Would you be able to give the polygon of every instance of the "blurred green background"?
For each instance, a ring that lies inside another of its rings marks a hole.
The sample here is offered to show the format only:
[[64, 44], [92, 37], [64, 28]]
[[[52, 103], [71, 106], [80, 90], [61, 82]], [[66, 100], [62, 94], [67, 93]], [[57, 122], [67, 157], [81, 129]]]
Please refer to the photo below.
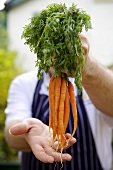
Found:
[[9, 147], [8, 146], [6, 143], [4, 136], [4, 125], [5, 117], [4, 110], [6, 106], [7, 101], [8, 91], [10, 84], [14, 77], [21, 73], [22, 71], [22, 69], [16, 66], [16, 62], [15, 64], [16, 58], [16, 52], [14, 51], [8, 50], [8, 39], [6, 27], [6, 15], [5, 11], [0, 11], [0, 161], [9, 160], [17, 160], [18, 158], [17, 152]]

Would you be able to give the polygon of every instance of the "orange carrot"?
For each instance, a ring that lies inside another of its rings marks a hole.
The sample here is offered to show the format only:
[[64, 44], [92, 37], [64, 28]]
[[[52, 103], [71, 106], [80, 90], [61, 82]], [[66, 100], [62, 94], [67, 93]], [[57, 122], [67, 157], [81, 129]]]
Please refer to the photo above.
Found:
[[68, 87], [66, 87], [66, 95], [64, 105], [64, 132], [65, 134], [68, 123], [70, 110], [69, 96], [68, 91]]
[[70, 100], [72, 104], [73, 117], [74, 123], [74, 128], [71, 137], [73, 136], [76, 130], [77, 126], [77, 114], [76, 103], [76, 99], [75, 97], [73, 84], [69, 81], [68, 80], [68, 85], [67, 87], [67, 82], [65, 78], [58, 77], [54, 77], [52, 76], [50, 80], [49, 87], [49, 102], [50, 110], [49, 123], [49, 127], [52, 128], [53, 132], [52, 141], [53, 143], [56, 136], [58, 140], [58, 148], [60, 148], [60, 150], [61, 154], [67, 142], [68, 145], [68, 143], [65, 136], [66, 130], [68, 124], [70, 109]]
[[76, 99], [74, 91], [74, 87], [72, 83], [69, 81], [68, 84], [68, 90], [70, 98], [72, 105], [73, 117], [74, 123], [74, 127], [73, 131], [72, 136], [74, 135], [77, 127], [77, 112], [76, 103]]
[[58, 115], [59, 107], [60, 97], [61, 83], [61, 77], [56, 77], [55, 90], [55, 116], [54, 114], [55, 118], [54, 116], [55, 122], [56, 124], [54, 125], [58, 126], [57, 119], [58, 121]]
[[62, 79], [61, 92], [60, 102], [59, 107], [59, 125], [61, 133], [65, 132], [64, 131], [63, 124], [64, 110], [64, 104], [66, 93], [66, 81], [63, 77]]
[[[50, 122], [51, 123], [49, 123], [51, 127], [52, 119], [51, 121], [52, 115], [51, 117], [52, 112], [50, 111], [52, 111], [51, 104], [52, 106], [51, 100], [52, 102], [52, 96], [53, 98], [55, 97], [51, 95], [53, 94], [54, 96], [53, 89], [54, 91], [54, 86], [52, 89], [52, 84], [54, 80], [54, 79], [53, 75], [50, 79], [49, 86], [49, 108], [50, 112], [49, 110], [50, 116], [49, 114], [50, 120], [49, 118]], [[53, 102], [54, 102], [54, 101], [53, 100]]]
[[65, 134], [64, 131], [64, 126], [63, 122], [64, 114], [64, 104], [66, 93], [66, 82], [65, 78], [62, 78], [61, 92], [60, 101], [59, 107], [58, 120], [58, 126], [59, 130], [58, 133], [62, 135], [60, 136], [61, 142], [64, 134]]
[[[54, 111], [55, 107], [54, 109], [55, 103], [55, 92], [54, 94], [55, 88], [55, 83], [56, 81], [54, 77], [52, 76], [50, 80], [49, 87], [49, 102], [50, 110], [50, 114], [49, 118], [50, 116], [49, 123], [49, 127], [53, 129], [54, 127], [55, 122], [54, 119]], [[54, 128], [53, 133], [53, 140], [56, 135], [56, 132]]]

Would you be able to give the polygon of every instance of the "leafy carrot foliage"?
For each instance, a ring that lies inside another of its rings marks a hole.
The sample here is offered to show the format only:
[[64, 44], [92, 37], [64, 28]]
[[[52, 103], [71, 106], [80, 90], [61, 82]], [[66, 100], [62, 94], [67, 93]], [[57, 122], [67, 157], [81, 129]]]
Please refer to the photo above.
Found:
[[86, 11], [76, 7], [78, 6], [74, 4], [72, 4], [72, 6], [68, 8], [65, 4], [59, 4], [55, 3], [49, 5], [43, 10], [39, 13], [31, 18], [29, 24], [24, 26], [24, 30], [21, 37], [25, 39], [25, 44], [29, 45], [31, 51], [33, 51], [37, 56], [36, 66], [38, 67], [38, 78], [41, 78], [42, 73], [42, 69], [43, 70], [47, 73], [52, 66], [55, 70], [55, 76], [62, 76], [61, 69], [65, 70], [71, 77], [72, 75], [72, 69], [76, 73], [76, 77], [75, 82], [79, 90], [80, 91], [81, 91], [82, 85], [81, 86], [82, 77], [80, 68], [84, 68], [84, 52], [81, 46], [81, 41], [79, 37], [79, 35], [82, 31], [84, 29], [87, 31], [92, 28], [90, 15], [87, 14]]

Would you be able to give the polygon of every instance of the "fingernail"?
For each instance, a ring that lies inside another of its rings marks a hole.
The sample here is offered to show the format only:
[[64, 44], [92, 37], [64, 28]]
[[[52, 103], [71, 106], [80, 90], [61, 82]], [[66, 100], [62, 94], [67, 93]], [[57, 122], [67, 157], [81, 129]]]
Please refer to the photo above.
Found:
[[67, 161], [71, 161], [72, 157], [73, 156], [69, 155], [64, 159]]
[[53, 163], [54, 161], [54, 159], [50, 157], [48, 160], [49, 163]]
[[12, 135], [13, 135], [10, 130], [9, 128], [9, 134]]
[[78, 141], [74, 138], [73, 141], [74, 143]]

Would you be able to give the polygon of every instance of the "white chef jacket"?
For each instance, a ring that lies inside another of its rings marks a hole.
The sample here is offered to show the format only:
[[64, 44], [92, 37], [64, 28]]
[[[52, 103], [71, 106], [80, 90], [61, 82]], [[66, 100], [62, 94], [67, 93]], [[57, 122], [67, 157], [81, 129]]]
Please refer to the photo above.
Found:
[[[7, 102], [7, 106], [5, 110], [6, 118], [5, 124], [13, 120], [24, 120], [24, 119], [32, 117], [32, 103], [36, 86], [38, 81], [37, 76], [37, 71], [35, 70], [28, 73], [26, 73], [16, 77], [13, 81], [9, 89], [9, 94]], [[113, 118], [106, 115], [102, 113], [97, 109], [95, 107], [90, 100], [84, 89], [83, 90], [83, 99], [85, 107], [87, 111], [87, 113], [89, 120], [97, 151], [98, 156], [100, 160], [102, 167], [106, 170], [110, 170], [110, 169], [112, 165], [112, 145], [111, 147], [112, 138]], [[44, 74], [44, 79], [43, 83], [41, 87], [40, 94], [44, 94], [48, 95], [48, 88], [47, 88], [49, 84], [49, 76], [48, 74]], [[74, 84], [74, 79], [70, 77], [70, 79]], [[76, 87], [75, 89], [75, 95], [76, 93]]]

